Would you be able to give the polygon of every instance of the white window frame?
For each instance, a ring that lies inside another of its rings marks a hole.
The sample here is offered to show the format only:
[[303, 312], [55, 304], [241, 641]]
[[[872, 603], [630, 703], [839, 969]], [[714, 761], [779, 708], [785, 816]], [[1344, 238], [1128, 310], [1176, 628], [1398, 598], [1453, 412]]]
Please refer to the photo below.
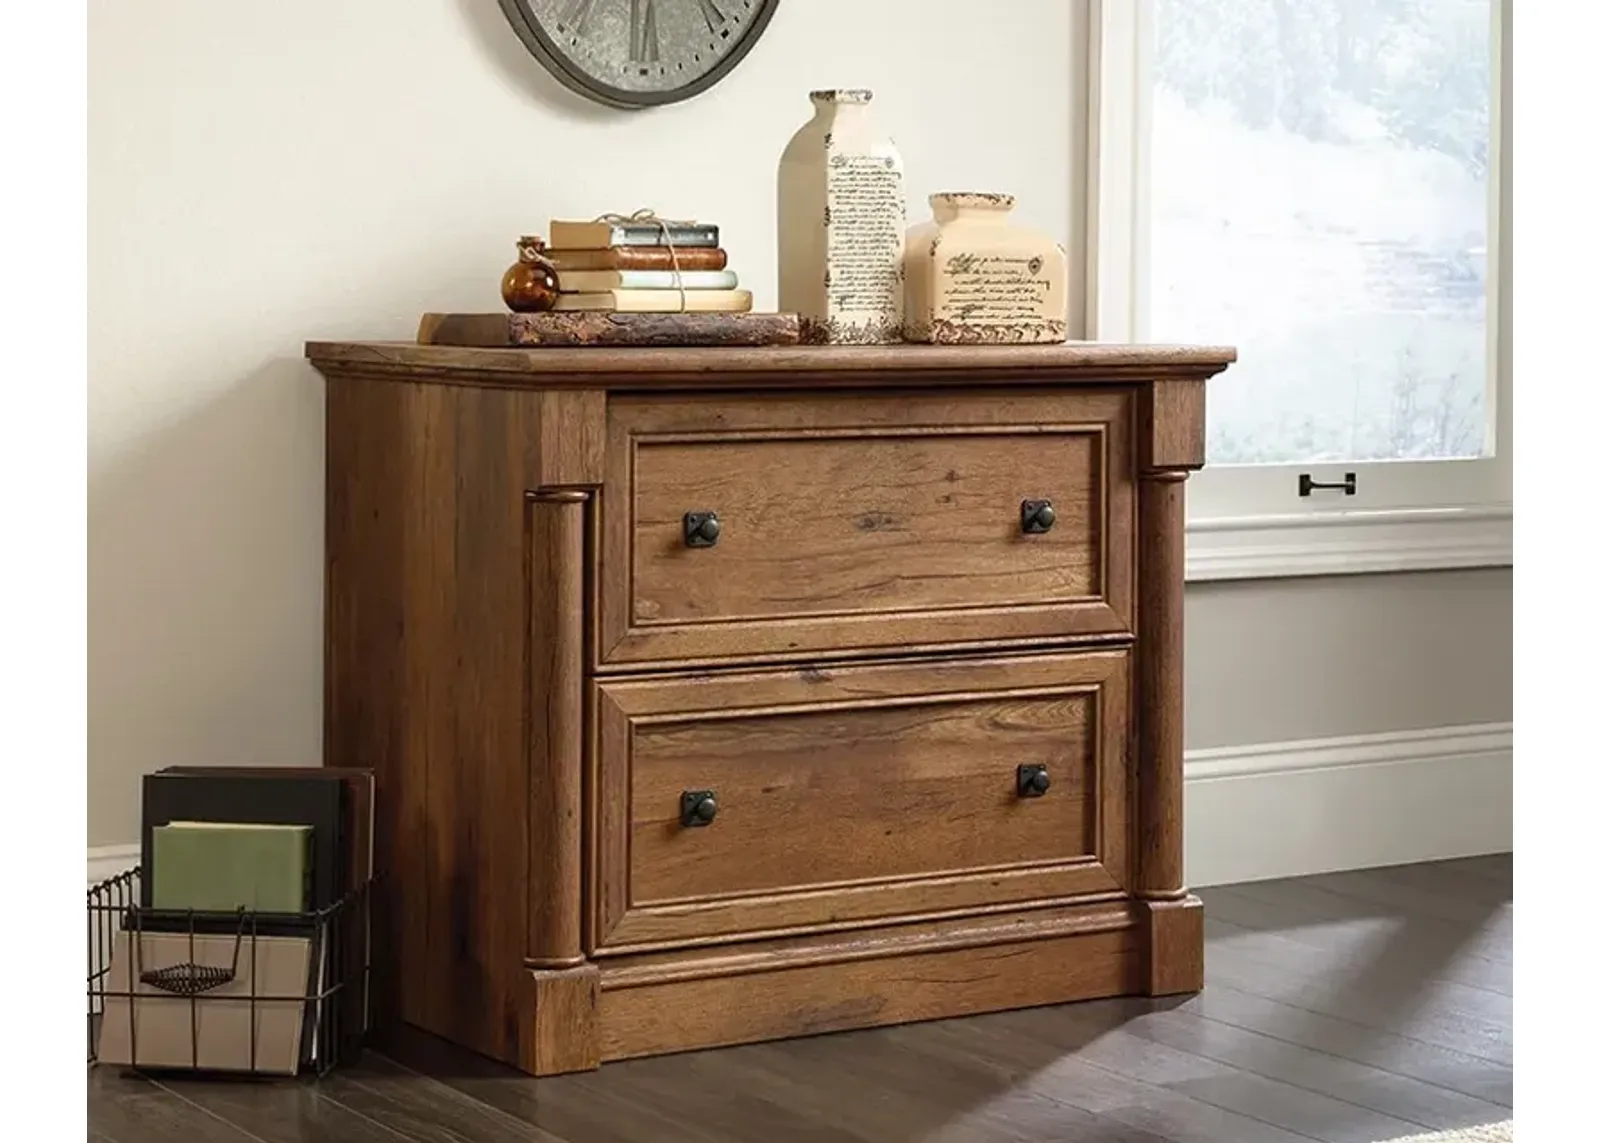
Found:
[[[1489, 438], [1495, 455], [1471, 461], [1428, 461], [1207, 468], [1190, 477], [1188, 500], [1188, 579], [1193, 580], [1268, 578], [1510, 565], [1512, 561], [1511, 401], [1510, 0], [1493, 0], [1487, 363], [1491, 378]], [[1149, 293], [1151, 108], [1153, 88], [1154, 0], [1090, 0], [1086, 338], [1129, 343], [1148, 340]], [[1358, 495], [1350, 500], [1334, 492], [1298, 497], [1296, 474], [1309, 471], [1318, 481], [1339, 481], [1347, 470], [1358, 473]], [[1226, 371], [1208, 384], [1227, 385]]]

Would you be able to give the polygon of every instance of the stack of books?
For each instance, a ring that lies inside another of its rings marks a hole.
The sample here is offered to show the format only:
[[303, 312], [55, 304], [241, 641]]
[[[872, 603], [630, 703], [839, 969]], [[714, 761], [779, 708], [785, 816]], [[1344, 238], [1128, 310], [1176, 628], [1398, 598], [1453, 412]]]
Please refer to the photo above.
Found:
[[739, 287], [737, 273], [727, 268], [727, 254], [720, 244], [720, 229], [716, 224], [647, 221], [550, 221], [550, 247], [543, 252], [557, 269], [560, 291], [554, 310], [560, 312], [661, 313], [744, 313], [751, 310], [752, 293]]
[[140, 898], [114, 939], [97, 1055], [102, 1062], [126, 1065], [290, 1074], [353, 1053], [372, 1024], [370, 903], [365, 895], [374, 873], [375, 781], [371, 769], [323, 767], [246, 768], [174, 766], [143, 777]]

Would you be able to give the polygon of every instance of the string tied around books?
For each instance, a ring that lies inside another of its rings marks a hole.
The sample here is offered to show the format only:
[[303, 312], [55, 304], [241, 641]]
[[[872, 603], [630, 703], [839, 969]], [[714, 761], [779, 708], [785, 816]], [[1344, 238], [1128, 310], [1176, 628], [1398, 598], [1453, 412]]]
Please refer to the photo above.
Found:
[[683, 284], [678, 254], [671, 237], [671, 227], [693, 225], [693, 220], [670, 219], [661, 217], [651, 208], [641, 208], [628, 215], [609, 212], [596, 217], [593, 222], [613, 225], [652, 224], [659, 228], [663, 243], [668, 249], [672, 264], [673, 282], [678, 295], [679, 313], [687, 312], [687, 295]]

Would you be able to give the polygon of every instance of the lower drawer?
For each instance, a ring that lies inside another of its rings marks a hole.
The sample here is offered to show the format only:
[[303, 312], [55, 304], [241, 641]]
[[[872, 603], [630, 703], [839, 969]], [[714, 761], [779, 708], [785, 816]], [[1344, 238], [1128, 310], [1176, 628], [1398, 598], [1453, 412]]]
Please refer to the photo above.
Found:
[[1128, 884], [1129, 651], [1111, 651], [923, 663], [597, 682], [598, 770], [591, 949], [598, 954], [950, 914], [1119, 892]]

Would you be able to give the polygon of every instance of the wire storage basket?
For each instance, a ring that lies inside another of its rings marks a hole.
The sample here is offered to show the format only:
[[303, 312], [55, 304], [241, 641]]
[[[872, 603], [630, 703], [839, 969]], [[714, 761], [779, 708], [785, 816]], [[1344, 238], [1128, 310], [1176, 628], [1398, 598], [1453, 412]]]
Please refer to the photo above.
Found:
[[307, 913], [217, 912], [154, 909], [140, 905], [140, 869], [137, 865], [88, 889], [88, 1060], [140, 1071], [185, 1071], [272, 1076], [325, 1073], [358, 1055], [371, 1025], [371, 881], [366, 882], [326, 908]]

